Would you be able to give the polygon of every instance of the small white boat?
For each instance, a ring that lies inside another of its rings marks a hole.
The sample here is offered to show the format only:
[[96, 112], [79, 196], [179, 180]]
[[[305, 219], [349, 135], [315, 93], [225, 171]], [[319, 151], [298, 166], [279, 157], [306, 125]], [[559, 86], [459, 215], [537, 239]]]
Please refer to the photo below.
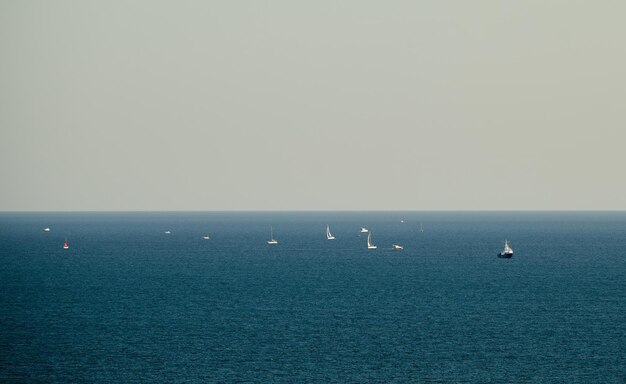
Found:
[[368, 233], [369, 231], [367, 228], [363, 227], [360, 228], [360, 233]]
[[207, 235], [206, 235], [202, 237], [202, 239], [207, 240], [208, 240], [211, 238]]
[[509, 240], [505, 240], [505, 244], [503, 249], [498, 255], [499, 258], [511, 258], [513, 255], [513, 251], [511, 247], [509, 246], [508, 241]]
[[329, 225], [327, 225], [326, 234], [328, 240], [334, 240], [335, 238], [331, 233], [329, 227]]
[[372, 243], [371, 240], [371, 232], [368, 233], [367, 244], [367, 248], [370, 249], [375, 249], [378, 247]]
[[396, 250], [403, 250], [403, 246], [402, 246], [398, 244], [392, 244], [393, 249]]
[[171, 235], [171, 231], [170, 230], [166, 230], [164, 233], [169, 235], [170, 233]]
[[50, 232], [50, 228], [48, 227], [47, 227], [42, 230], [45, 232]]
[[63, 249], [69, 249], [69, 243], [67, 239], [66, 239], [63, 245]]
[[420, 223], [420, 232], [424, 232], [423, 225], [422, 227], [422, 223]]
[[267, 244], [273, 245], [278, 244], [278, 241], [273, 238], [273, 227], [269, 228], [271, 229], [271, 233], [270, 240], [267, 241]]

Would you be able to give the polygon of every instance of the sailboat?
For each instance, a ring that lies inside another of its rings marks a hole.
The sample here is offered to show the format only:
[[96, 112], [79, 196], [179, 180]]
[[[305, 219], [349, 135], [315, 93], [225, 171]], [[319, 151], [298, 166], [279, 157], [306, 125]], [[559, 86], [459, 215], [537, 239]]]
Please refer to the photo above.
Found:
[[329, 227], [329, 225], [327, 225], [326, 234], [328, 240], [334, 240], [335, 238], [331, 233]]
[[513, 251], [511, 247], [509, 246], [508, 241], [509, 240], [505, 240], [505, 243], [504, 248], [498, 255], [499, 258], [511, 258], [513, 255]]
[[378, 247], [372, 243], [371, 240], [371, 232], [368, 232], [367, 245], [368, 249], [375, 249]]
[[69, 243], [67, 239], [66, 238], [63, 246], [63, 249], [69, 249]]
[[422, 223], [420, 223], [420, 232], [424, 232], [423, 225], [422, 227]]
[[273, 245], [278, 244], [278, 241], [273, 238], [273, 227], [269, 227], [271, 228], [271, 236], [270, 240], [267, 241], [267, 244]]

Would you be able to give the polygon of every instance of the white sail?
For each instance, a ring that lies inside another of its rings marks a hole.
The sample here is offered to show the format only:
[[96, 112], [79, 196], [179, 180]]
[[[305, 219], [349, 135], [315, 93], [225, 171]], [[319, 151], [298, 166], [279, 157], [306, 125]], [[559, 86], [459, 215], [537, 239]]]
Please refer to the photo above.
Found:
[[371, 232], [368, 232], [367, 245], [368, 249], [375, 249], [378, 247], [372, 243], [371, 240]]
[[503, 253], [506, 254], [513, 253], [513, 251], [511, 247], [509, 246], [508, 241], [509, 240], [505, 240], [505, 244], [504, 246]]
[[508, 241], [509, 240], [505, 240], [504, 248], [503, 249], [498, 255], [498, 257], [505, 258], [511, 258], [513, 255], [513, 251], [511, 247], [509, 246]]
[[326, 235], [328, 240], [332, 240], [336, 238], [331, 234], [331, 233], [328, 225], [327, 224]]
[[273, 227], [270, 227], [271, 231], [270, 241], [269, 239], [267, 242], [267, 244], [272, 244], [270, 245], [278, 244], [278, 241], [273, 238]]

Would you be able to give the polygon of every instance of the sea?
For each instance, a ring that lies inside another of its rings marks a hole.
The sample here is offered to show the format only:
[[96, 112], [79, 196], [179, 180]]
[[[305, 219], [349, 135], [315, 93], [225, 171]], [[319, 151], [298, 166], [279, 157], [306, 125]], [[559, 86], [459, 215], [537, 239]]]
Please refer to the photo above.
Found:
[[[0, 383], [626, 383], [626, 212], [131, 212], [0, 213]], [[507, 239], [514, 252], [512, 259], [497, 258]], [[367, 227], [378, 249], [367, 249], [367, 233], [360, 233], [360, 227]], [[278, 244], [268, 245], [271, 227]], [[327, 224], [336, 239], [326, 240]], [[404, 250], [392, 250], [393, 243], [402, 245]], [[66, 239], [70, 249], [62, 249]]]

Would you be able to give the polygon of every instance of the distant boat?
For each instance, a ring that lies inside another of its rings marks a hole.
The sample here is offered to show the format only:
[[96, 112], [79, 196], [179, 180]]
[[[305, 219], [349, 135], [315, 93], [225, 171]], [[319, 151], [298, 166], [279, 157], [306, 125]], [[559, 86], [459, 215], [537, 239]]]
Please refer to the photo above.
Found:
[[498, 255], [499, 258], [511, 258], [513, 255], [513, 251], [511, 247], [509, 246], [508, 241], [509, 240], [505, 240], [505, 243], [504, 248]]
[[48, 227], [47, 227], [42, 230], [45, 232], [50, 232], [50, 228]]
[[267, 242], [267, 244], [273, 245], [278, 244], [278, 241], [273, 238], [273, 227], [270, 227], [271, 231], [270, 241], [269, 239]]
[[423, 225], [422, 227], [422, 223], [420, 223], [420, 232], [424, 232]]
[[393, 249], [396, 250], [403, 250], [403, 246], [402, 246], [398, 244], [392, 244]]
[[363, 227], [360, 228], [360, 233], [368, 233], [369, 231], [367, 228]]
[[66, 239], [63, 246], [63, 249], [69, 249], [69, 243], [67, 239]]
[[371, 232], [369, 232], [368, 235], [367, 241], [367, 245], [368, 249], [375, 249], [378, 247], [372, 243], [371, 240]]
[[164, 233], [169, 235], [170, 233], [171, 235], [171, 231], [170, 230], [166, 230]]
[[326, 235], [328, 240], [334, 240], [335, 238], [331, 233], [328, 225], [327, 224]]
[[202, 239], [207, 240], [208, 240], [211, 238], [207, 235], [206, 235], [202, 237]]

